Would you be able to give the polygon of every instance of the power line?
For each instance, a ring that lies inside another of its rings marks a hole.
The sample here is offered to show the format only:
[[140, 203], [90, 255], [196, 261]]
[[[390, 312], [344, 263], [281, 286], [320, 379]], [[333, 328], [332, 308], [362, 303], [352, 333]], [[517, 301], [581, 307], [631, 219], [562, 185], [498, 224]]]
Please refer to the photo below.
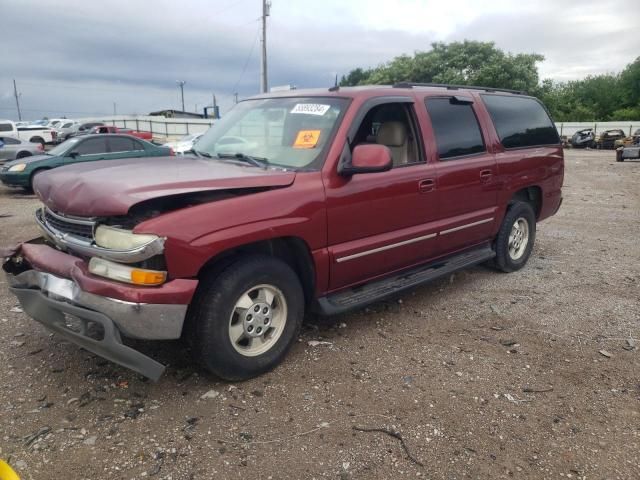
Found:
[[256, 44], [261, 32], [261, 28], [258, 28], [252, 44], [251, 48], [247, 57], [241, 74], [238, 80], [231, 91], [236, 93], [237, 88], [241, 81], [245, 73], [250, 60], [254, 50]]

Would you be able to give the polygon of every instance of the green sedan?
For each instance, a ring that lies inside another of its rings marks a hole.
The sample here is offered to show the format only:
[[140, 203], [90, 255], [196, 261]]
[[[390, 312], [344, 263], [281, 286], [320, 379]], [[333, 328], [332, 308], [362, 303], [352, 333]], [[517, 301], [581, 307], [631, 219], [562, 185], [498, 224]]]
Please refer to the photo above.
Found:
[[44, 154], [20, 159], [5, 163], [0, 172], [0, 181], [8, 186], [32, 189], [33, 178], [40, 172], [54, 168], [75, 163], [115, 159], [145, 157], [154, 157], [175, 155], [172, 149], [155, 145], [149, 142], [127, 135], [107, 134], [103, 135], [90, 135], [71, 138]]

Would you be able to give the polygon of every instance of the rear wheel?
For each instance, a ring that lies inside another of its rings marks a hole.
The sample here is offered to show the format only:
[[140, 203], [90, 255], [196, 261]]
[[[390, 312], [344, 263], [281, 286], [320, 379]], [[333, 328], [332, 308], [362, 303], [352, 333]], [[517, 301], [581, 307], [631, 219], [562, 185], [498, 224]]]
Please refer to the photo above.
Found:
[[234, 381], [247, 379], [268, 371], [280, 363], [297, 337], [304, 313], [304, 294], [297, 275], [287, 264], [276, 258], [260, 255], [252, 255], [240, 259], [230, 264], [218, 275], [203, 278], [195, 301], [194, 318], [189, 319], [193, 337], [194, 351], [199, 361], [205, 368], [223, 379]]
[[512, 272], [520, 269], [527, 263], [534, 245], [536, 229], [535, 213], [529, 203], [519, 201], [512, 204], [508, 210], [504, 218], [496, 239], [495, 246], [496, 256], [493, 263], [495, 267], [505, 272]]

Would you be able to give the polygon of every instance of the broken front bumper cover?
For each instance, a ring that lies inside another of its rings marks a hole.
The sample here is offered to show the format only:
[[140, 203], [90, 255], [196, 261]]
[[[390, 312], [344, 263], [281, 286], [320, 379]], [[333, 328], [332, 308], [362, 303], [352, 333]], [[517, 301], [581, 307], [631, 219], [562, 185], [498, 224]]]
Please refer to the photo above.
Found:
[[[165, 303], [147, 303], [143, 301], [129, 301], [96, 294], [83, 290], [81, 286], [87, 274], [75, 264], [81, 259], [58, 251], [46, 245], [24, 244], [16, 249], [4, 266], [10, 289], [16, 296], [25, 312], [34, 319], [49, 329], [70, 341], [94, 353], [137, 372], [155, 381], [162, 375], [166, 367], [151, 358], [127, 346], [122, 342], [121, 335], [142, 339], [176, 339], [180, 337], [189, 302], [179, 304]], [[179, 280], [179, 291], [195, 289], [196, 282]], [[47, 258], [54, 273], [44, 272], [39, 264], [43, 257]], [[17, 260], [19, 264], [26, 260], [30, 268], [17, 272], [13, 270]], [[167, 296], [175, 298], [176, 290], [167, 283]], [[154, 295], [162, 294], [161, 287], [154, 290]], [[97, 280], [100, 284], [109, 282]], [[139, 294], [140, 290], [136, 288], [135, 293]], [[128, 287], [118, 285], [120, 289]]]

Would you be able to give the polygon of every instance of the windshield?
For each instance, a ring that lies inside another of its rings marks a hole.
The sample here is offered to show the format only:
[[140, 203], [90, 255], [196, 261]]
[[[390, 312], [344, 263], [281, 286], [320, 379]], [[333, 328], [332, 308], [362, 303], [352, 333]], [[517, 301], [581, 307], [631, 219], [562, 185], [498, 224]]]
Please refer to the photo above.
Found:
[[281, 167], [297, 169], [318, 169], [322, 160], [322, 153], [348, 104], [348, 100], [334, 97], [296, 97], [292, 98], [275, 98], [241, 101], [226, 116], [207, 131], [198, 141], [196, 150], [213, 156], [242, 154], [266, 160], [269, 164]]
[[61, 156], [70, 150], [82, 139], [77, 137], [65, 141], [47, 152], [50, 155], [57, 156]]

